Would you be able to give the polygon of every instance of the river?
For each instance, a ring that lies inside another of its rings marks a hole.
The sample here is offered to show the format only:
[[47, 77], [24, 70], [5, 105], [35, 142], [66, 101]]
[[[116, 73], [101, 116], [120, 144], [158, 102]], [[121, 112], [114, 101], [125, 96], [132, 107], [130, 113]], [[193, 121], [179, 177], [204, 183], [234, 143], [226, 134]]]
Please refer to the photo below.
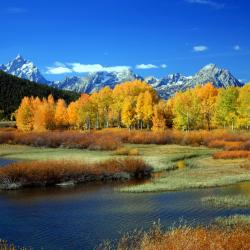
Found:
[[[90, 184], [67, 188], [51, 188], [27, 189], [15, 191], [4, 191], [0, 192], [0, 209], [1, 213], [0, 228], [0, 238], [7, 240], [17, 245], [27, 247], [31, 246], [35, 249], [48, 249], [52, 250], [67, 249], [92, 249], [101, 242], [106, 239], [117, 239], [124, 233], [132, 230], [136, 228], [147, 228], [155, 221], [159, 219], [164, 227], [168, 227], [181, 220], [191, 225], [200, 224], [209, 224], [215, 217], [220, 216], [239, 214], [246, 214], [250, 215], [250, 209], [220, 209], [207, 207], [201, 204], [201, 198], [212, 195], [224, 195], [243, 194], [250, 195], [250, 182], [225, 187], [217, 188], [201, 189], [179, 192], [146, 193], [142, 194], [120, 193], [115, 191], [114, 188], [125, 184]], [[0, 160], [1, 165], [7, 164], [7, 160]]]

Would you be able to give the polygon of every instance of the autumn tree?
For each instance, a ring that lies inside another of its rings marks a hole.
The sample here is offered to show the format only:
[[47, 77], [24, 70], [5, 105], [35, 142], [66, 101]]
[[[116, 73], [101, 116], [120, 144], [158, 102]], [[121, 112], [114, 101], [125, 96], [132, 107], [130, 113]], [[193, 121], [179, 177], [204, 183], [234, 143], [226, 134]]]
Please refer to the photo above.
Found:
[[133, 100], [131, 97], [127, 97], [123, 104], [121, 118], [122, 116], [122, 122], [127, 128], [131, 129], [135, 122], [135, 109], [134, 105]]
[[180, 92], [176, 93], [172, 100], [173, 102], [173, 112], [174, 118], [173, 122], [175, 128], [186, 130], [190, 130], [199, 128], [200, 120], [201, 119], [200, 114], [200, 110], [199, 101], [198, 97], [195, 92], [189, 89], [184, 92]]
[[78, 101], [78, 108], [77, 123], [77, 127], [81, 129], [90, 129], [91, 125], [91, 119], [90, 100], [90, 96], [86, 94], [82, 94], [79, 100]]
[[140, 93], [138, 97], [137, 96], [136, 105], [136, 112], [137, 126], [138, 128], [143, 129], [144, 113], [144, 93]]
[[48, 100], [44, 98], [43, 99], [38, 106], [35, 111], [34, 116], [34, 130], [38, 131], [42, 131], [55, 129], [56, 126], [55, 121], [55, 104], [53, 96], [49, 95]]
[[164, 131], [166, 128], [165, 108], [165, 101], [160, 101], [158, 104], [154, 105], [153, 120], [152, 118], [153, 125], [152, 130], [155, 131]]
[[55, 124], [57, 128], [62, 128], [67, 126], [68, 124], [67, 109], [65, 101], [63, 99], [59, 99], [56, 104], [55, 111]]
[[237, 88], [235, 87], [229, 87], [225, 89], [223, 88], [219, 89], [218, 98], [216, 103], [215, 112], [215, 123], [220, 126], [226, 127], [227, 126], [231, 126], [232, 130], [234, 129], [237, 119], [237, 99], [238, 101], [239, 92]]
[[237, 112], [238, 110], [237, 126], [241, 128], [244, 128], [249, 129], [250, 125], [250, 84], [246, 84], [241, 88], [239, 90], [238, 103], [238, 107]]
[[68, 105], [67, 110], [67, 115], [68, 121], [67, 121], [71, 128], [76, 128], [78, 116], [78, 102], [76, 101], [74, 102], [72, 102]]
[[29, 131], [33, 129], [34, 115], [34, 111], [31, 100], [29, 97], [24, 97], [16, 113], [16, 122], [17, 128], [23, 131]]
[[150, 127], [150, 123], [152, 119], [153, 111], [153, 100], [151, 95], [148, 90], [144, 93], [144, 97], [143, 114], [143, 119], [144, 121], [147, 125], [147, 129], [151, 128]]
[[208, 83], [203, 86], [198, 86], [193, 90], [197, 95], [199, 99], [198, 102], [199, 102], [201, 119], [202, 119], [201, 122], [202, 122], [201, 127], [206, 128], [209, 130], [211, 129], [211, 125], [215, 110], [215, 106], [218, 94], [218, 90], [210, 83]]
[[103, 123], [103, 127], [109, 127], [110, 119], [110, 115], [111, 108], [113, 101], [112, 91], [109, 87], [105, 87], [99, 91], [98, 94], [98, 99], [100, 108], [100, 112], [99, 116], [101, 116]]

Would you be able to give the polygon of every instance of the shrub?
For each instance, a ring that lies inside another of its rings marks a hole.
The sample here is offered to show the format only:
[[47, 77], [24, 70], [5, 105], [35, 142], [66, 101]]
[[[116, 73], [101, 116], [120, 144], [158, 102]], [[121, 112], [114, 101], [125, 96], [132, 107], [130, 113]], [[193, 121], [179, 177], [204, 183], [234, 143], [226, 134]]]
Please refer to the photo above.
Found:
[[15, 183], [21, 186], [45, 186], [58, 184], [58, 183], [70, 181], [81, 182], [89, 181], [90, 176], [92, 180], [99, 180], [111, 177], [118, 173], [128, 173], [132, 177], [140, 178], [139, 177], [149, 176], [152, 170], [142, 159], [126, 158], [124, 159], [115, 159], [94, 163], [67, 161], [35, 161], [14, 163], [0, 169], [0, 186], [5, 187], [7, 182], [7, 187], [14, 183]]
[[34, 132], [22, 132], [14, 131], [0, 132], [0, 143], [21, 144], [34, 146], [57, 147], [79, 148], [95, 150], [115, 150], [122, 147], [122, 143], [145, 144], [160, 144], [158, 145], [172, 144], [198, 146], [206, 146], [218, 148], [222, 148], [225, 150], [248, 150], [250, 147], [250, 140], [249, 135], [229, 133], [223, 130], [207, 131], [195, 131], [187, 132], [175, 130], [167, 130], [159, 132], [143, 131], [136, 130], [132, 131], [128, 131], [127, 129], [105, 129], [100, 131], [83, 132], [79, 131], [58, 131]]
[[160, 225], [155, 224], [152, 228], [147, 231], [140, 230], [124, 235], [118, 242], [113, 244], [106, 242], [105, 244], [101, 245], [99, 249], [114, 249], [125, 250], [129, 249], [146, 250], [163, 250], [167, 249], [172, 250], [182, 250], [215, 249], [224, 249], [233, 250], [237, 249], [248, 250], [250, 246], [249, 238], [250, 234], [250, 227], [248, 226], [238, 225], [232, 228], [227, 229], [213, 226], [209, 228], [199, 227], [194, 228], [185, 226], [173, 228], [169, 231], [164, 232]]
[[250, 151], [220, 151], [222, 152], [218, 152], [214, 154], [213, 153], [213, 158], [216, 159], [228, 159], [245, 158], [249, 158], [250, 156]]

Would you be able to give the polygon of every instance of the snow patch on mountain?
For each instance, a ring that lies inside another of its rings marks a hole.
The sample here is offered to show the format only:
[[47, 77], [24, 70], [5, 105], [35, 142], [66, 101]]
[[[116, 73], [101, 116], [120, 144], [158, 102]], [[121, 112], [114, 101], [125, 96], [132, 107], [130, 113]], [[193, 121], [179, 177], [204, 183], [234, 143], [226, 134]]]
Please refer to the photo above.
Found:
[[0, 66], [0, 70], [12, 75], [35, 82], [44, 84], [48, 84], [49, 83], [42, 75], [39, 70], [34, 64], [34, 63], [27, 60], [22, 57], [23, 56], [18, 55], [14, 60], [9, 62], [8, 64]]
[[208, 64], [200, 70], [193, 76], [189, 76], [187, 77], [179, 73], [171, 74], [160, 79], [153, 76], [143, 78], [137, 75], [130, 69], [125, 69], [121, 71], [102, 71], [91, 73], [82, 77], [77, 76], [67, 77], [62, 81], [49, 82], [42, 75], [37, 67], [31, 62], [18, 55], [14, 60], [5, 65], [1, 65], [0, 69], [8, 73], [28, 80], [53, 86], [57, 88], [74, 91], [82, 93], [93, 93], [107, 86], [113, 88], [120, 83], [130, 81], [137, 79], [143, 80], [150, 84], [157, 92], [159, 96], [166, 99], [172, 96], [179, 91], [184, 91], [189, 88], [193, 88], [198, 84], [202, 85], [210, 81], [217, 88], [233, 86], [243, 86], [244, 83], [236, 79], [228, 70], [217, 67], [215, 64]]
[[142, 78], [133, 73], [130, 69], [125, 69], [127, 70], [116, 72], [112, 72], [102, 71], [88, 74], [87, 76], [83, 77], [68, 77], [64, 80], [63, 81], [55, 82], [53, 86], [58, 87], [56, 88], [71, 90], [79, 92], [90, 93], [92, 93], [98, 91], [104, 87], [109, 86], [110, 88], [114, 88], [117, 84], [128, 81], [131, 81], [135, 79], [142, 79]]

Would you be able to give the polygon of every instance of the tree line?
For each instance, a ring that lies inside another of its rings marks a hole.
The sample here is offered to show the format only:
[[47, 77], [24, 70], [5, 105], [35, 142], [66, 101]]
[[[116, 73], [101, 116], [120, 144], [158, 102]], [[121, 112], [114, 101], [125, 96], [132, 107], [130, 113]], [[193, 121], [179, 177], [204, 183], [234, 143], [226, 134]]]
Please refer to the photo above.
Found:
[[194, 88], [181, 92], [176, 93], [173, 97], [168, 100], [163, 100], [159, 98], [156, 92], [151, 85], [139, 80], [135, 80], [117, 85], [112, 89], [105, 87], [99, 91], [90, 95], [86, 94], [82, 94], [78, 100], [74, 101], [67, 105], [63, 98], [55, 101], [52, 95], [47, 98], [40, 99], [39, 97], [24, 97], [16, 113], [17, 128], [24, 131], [40, 131], [58, 129], [74, 129], [83, 130], [98, 129], [114, 127], [126, 127], [130, 129], [151, 129], [155, 131], [160, 131], [169, 128], [175, 128], [183, 130], [208, 129], [208, 130], [221, 127], [242, 128], [248, 129], [250, 125], [250, 85], [246, 85], [241, 88], [233, 87], [217, 89], [210, 83], [205, 84], [204, 86], [198, 85]]
[[22, 99], [26, 96], [37, 96], [41, 98], [46, 97], [51, 93], [55, 99], [63, 98], [67, 103], [75, 100], [79, 98], [80, 94], [70, 91], [60, 90], [44, 84], [40, 84], [16, 77], [6, 73], [0, 70], [0, 119], [10, 119], [12, 113], [16, 111], [19, 106]]

